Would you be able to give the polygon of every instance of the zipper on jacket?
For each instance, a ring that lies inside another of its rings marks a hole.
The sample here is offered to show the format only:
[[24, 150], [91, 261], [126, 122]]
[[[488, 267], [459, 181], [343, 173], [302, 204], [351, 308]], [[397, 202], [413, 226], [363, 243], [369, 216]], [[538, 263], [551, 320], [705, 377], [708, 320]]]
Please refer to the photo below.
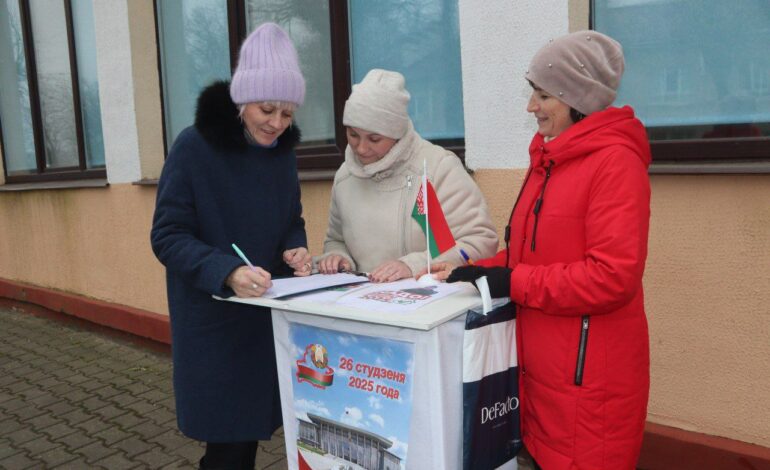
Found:
[[523, 183], [520, 189], [515, 202], [512, 208], [510, 213], [508, 222], [505, 228], [505, 232], [504, 237], [506, 254], [505, 258], [506, 262], [506, 268], [509, 268], [510, 260], [510, 255], [509, 246], [511, 234], [511, 226], [514, 213], [532, 172], [531, 166], [528, 170]]
[[589, 328], [589, 315], [582, 315], [581, 330], [578, 352], [576, 369], [575, 371], [574, 384], [579, 386], [582, 385], [583, 376], [587, 343]]
[[554, 161], [552, 159], [549, 165], [546, 169], [546, 174], [543, 185], [541, 191], [540, 197], [535, 201], [535, 205], [533, 211], [535, 217], [532, 236], [531, 245], [531, 251], [534, 252], [536, 245], [536, 235], [538, 224], [540, 211], [541, 211], [544, 199], [545, 191], [548, 182], [551, 174], [551, 170], [554, 165]]

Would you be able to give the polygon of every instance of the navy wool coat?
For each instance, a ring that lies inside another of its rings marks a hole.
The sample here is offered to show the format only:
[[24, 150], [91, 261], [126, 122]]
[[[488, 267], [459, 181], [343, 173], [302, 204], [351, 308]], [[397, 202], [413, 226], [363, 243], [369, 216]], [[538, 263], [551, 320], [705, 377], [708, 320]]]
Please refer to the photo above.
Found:
[[203, 91], [198, 100], [195, 125], [184, 130], [173, 144], [160, 177], [151, 236], [153, 252], [166, 268], [168, 301], [170, 313], [175, 394], [179, 429], [188, 437], [207, 442], [236, 442], [268, 439], [282, 423], [270, 310], [263, 308], [214, 300], [212, 294], [224, 297], [235, 295], [224, 283], [228, 275], [244, 263], [232, 250], [231, 243], [237, 244], [253, 264], [268, 270], [275, 277], [292, 274], [282, 260], [283, 250], [307, 246], [293, 146], [300, 140], [296, 127], [285, 130], [274, 149], [248, 144], [236, 105], [230, 99], [228, 82], [218, 82]]

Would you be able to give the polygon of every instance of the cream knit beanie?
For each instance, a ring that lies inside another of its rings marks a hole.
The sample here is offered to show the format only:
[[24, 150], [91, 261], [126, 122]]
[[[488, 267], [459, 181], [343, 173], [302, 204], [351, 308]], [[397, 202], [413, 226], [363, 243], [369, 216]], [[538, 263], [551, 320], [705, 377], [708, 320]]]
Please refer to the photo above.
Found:
[[596, 31], [580, 31], [553, 39], [536, 53], [526, 74], [526, 78], [543, 90], [585, 115], [604, 109], [614, 102], [624, 69], [624, 60], [622, 46], [612, 38]]
[[401, 139], [407, 131], [409, 122], [408, 107], [410, 95], [405, 88], [405, 79], [401, 73], [379, 69], [371, 69], [360, 83], [353, 86], [352, 92], [345, 105], [343, 116], [343, 126], [354, 127], [395, 139]]

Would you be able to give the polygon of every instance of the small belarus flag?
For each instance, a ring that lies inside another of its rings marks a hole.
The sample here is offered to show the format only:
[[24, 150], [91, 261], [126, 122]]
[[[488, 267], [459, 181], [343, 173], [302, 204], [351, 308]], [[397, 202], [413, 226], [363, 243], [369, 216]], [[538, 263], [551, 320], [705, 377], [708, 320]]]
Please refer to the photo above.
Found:
[[442, 209], [432, 184], [428, 180], [424, 179], [417, 196], [413, 210], [412, 216], [420, 225], [423, 231], [426, 232], [426, 226], [425, 222], [426, 216], [425, 198], [427, 197], [427, 210], [429, 222], [429, 232], [427, 236], [430, 254], [433, 259], [455, 246], [456, 242], [447, 223]]

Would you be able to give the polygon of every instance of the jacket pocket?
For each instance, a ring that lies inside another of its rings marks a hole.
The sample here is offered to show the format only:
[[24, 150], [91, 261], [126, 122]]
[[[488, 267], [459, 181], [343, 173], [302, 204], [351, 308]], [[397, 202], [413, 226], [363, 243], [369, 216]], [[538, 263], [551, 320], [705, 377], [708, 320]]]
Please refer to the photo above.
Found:
[[581, 330], [578, 351], [576, 369], [575, 368], [574, 384], [579, 386], [582, 385], [586, 351], [589, 329], [590, 319], [590, 315], [583, 315], [581, 321]]

